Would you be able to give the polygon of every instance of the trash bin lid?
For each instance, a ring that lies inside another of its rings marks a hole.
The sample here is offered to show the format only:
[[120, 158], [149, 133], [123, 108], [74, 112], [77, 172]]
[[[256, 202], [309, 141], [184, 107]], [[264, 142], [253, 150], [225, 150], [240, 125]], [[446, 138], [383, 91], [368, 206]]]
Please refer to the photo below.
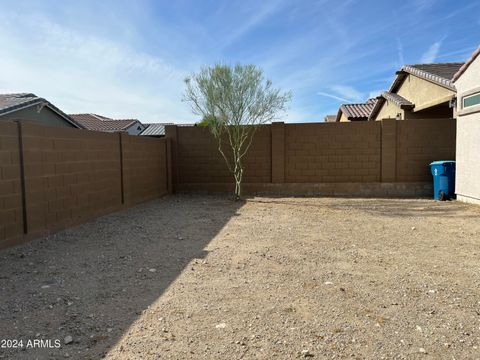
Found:
[[455, 161], [453, 160], [442, 160], [438, 161], [435, 161], [429, 164], [432, 165], [444, 165], [450, 163], [455, 163]]

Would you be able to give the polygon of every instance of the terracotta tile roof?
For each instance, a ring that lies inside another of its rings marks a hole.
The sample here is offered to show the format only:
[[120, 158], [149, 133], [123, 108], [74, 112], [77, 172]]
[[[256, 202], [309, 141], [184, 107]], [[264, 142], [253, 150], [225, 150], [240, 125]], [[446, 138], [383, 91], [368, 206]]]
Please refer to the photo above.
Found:
[[24, 108], [36, 105], [43, 105], [48, 107], [62, 117], [68, 122], [78, 128], [84, 128], [72, 118], [61, 110], [45, 99], [37, 96], [32, 93], [15, 93], [13, 94], [0, 94], [0, 115], [13, 112]]
[[138, 122], [139, 124], [139, 120], [135, 119], [113, 119], [99, 115], [95, 114], [90, 114], [71, 114], [70, 116], [76, 121], [84, 126], [87, 130], [102, 131], [106, 132], [125, 131], [132, 125]]
[[143, 124], [147, 127], [138, 135], [145, 136], [161, 136], [165, 135], [165, 125], [173, 125], [173, 123], [153, 123], [149, 124]]
[[378, 99], [368, 99], [366, 103], [346, 104], [342, 104], [340, 108], [339, 114], [337, 115], [337, 121], [339, 121], [339, 115], [341, 116], [340, 111], [344, 113], [346, 117], [350, 120], [358, 121], [359, 120], [367, 120], [373, 109]]
[[384, 92], [377, 98], [378, 100], [372, 110], [368, 120], [372, 120], [375, 118], [385, 102], [386, 101], [390, 101], [402, 109], [413, 109], [416, 105], [399, 95], [395, 93], [388, 92]]
[[452, 79], [454, 76], [464, 64], [463, 62], [453, 62], [451, 63], [436, 63], [426, 64], [404, 65], [397, 74], [397, 76], [392, 85], [389, 91], [392, 92], [396, 92], [408, 74], [411, 74], [430, 81], [454, 91], [456, 90]]
[[470, 65], [480, 54], [480, 47], [474, 51], [470, 57], [460, 68], [454, 75], [452, 79], [453, 82], [455, 82], [466, 70]]
[[395, 93], [385, 92], [381, 93], [381, 97], [385, 98], [385, 99], [390, 101], [397, 105], [399, 107], [403, 109], [404, 108], [412, 108], [416, 105], [399, 95]]

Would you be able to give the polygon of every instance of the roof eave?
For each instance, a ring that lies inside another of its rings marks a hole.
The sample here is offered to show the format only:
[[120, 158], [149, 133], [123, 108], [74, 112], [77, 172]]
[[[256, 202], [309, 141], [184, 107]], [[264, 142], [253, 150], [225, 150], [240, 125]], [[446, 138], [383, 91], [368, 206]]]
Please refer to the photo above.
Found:
[[475, 60], [480, 54], [480, 47], [478, 47], [472, 54], [470, 57], [454, 75], [452, 79], [452, 82], [455, 83], [463, 74], [468, 68]]
[[386, 100], [383, 96], [378, 96], [377, 99], [377, 101], [369, 117], [368, 116], [368, 121], [373, 121], [378, 114], [381, 109], [381, 108]]
[[15, 107], [15, 106], [11, 108], [11, 110], [0, 112], [0, 116], [6, 115], [38, 105], [43, 104], [58, 115], [60, 116], [69, 123], [73, 125], [74, 127], [83, 129], [84, 127], [69, 117], [64, 113], [48, 101], [42, 98], [39, 98], [34, 101], [27, 103], [22, 106]]

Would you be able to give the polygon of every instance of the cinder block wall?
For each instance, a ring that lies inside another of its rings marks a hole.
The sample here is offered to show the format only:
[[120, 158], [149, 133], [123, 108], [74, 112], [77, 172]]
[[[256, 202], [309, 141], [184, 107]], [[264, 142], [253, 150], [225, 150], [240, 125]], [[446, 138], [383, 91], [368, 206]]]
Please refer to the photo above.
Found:
[[127, 205], [132, 205], [136, 204], [160, 197], [168, 193], [168, 172], [167, 149], [167, 139], [150, 138], [121, 134], [122, 145], [124, 189], [124, 200]]
[[379, 122], [351, 122], [353, 123], [295, 124], [285, 125], [285, 145], [286, 149], [285, 160], [285, 182], [289, 183], [374, 182], [380, 181], [381, 157], [381, 127]]
[[18, 239], [23, 233], [23, 214], [22, 203], [21, 174], [17, 124], [14, 123], [0, 122], [0, 248], [12, 244], [12, 239]]
[[[175, 145], [174, 165], [176, 173], [176, 183], [232, 183], [232, 176], [227, 167], [224, 159], [218, 151], [218, 142], [212, 137], [208, 128], [204, 127], [185, 127], [179, 126], [174, 128], [175, 136]], [[252, 144], [250, 150], [244, 160], [245, 168], [244, 178], [245, 182], [258, 183], [271, 182], [271, 145], [270, 126], [261, 126], [257, 131]], [[225, 144], [223, 148], [226, 149], [228, 154], [229, 147]]]
[[397, 121], [397, 147], [396, 170], [396, 181], [403, 182], [430, 182], [432, 178], [429, 165], [432, 161], [439, 160], [455, 160], [456, 142], [456, 120], [452, 119], [423, 119], [421, 120]]
[[118, 135], [96, 132], [79, 131], [74, 129], [57, 127], [50, 127], [29, 123], [23, 123], [22, 127], [25, 176], [27, 223], [29, 234], [36, 234], [61, 228], [90, 219], [100, 214], [116, 210], [121, 206], [120, 157], [120, 151]]
[[[347, 194], [387, 196], [392, 195], [427, 195], [431, 190], [431, 177], [428, 164], [433, 160], [455, 158], [455, 119], [402, 120], [386, 119], [381, 121], [371, 122], [289, 124], [277, 123], [263, 126], [256, 136], [251, 150], [245, 163], [245, 189], [254, 192], [267, 191], [312, 194]], [[174, 187], [177, 191], [231, 191], [233, 179], [218, 151], [215, 140], [205, 127], [184, 127], [172, 125], [166, 127], [166, 136], [172, 140]]]
[[[169, 163], [168, 140], [138, 137], [115, 133], [106, 133], [57, 127], [50, 127], [28, 122], [19, 123], [0, 123], [0, 167], [1, 171], [0, 190], [0, 203], [2, 207], [0, 222], [0, 248], [9, 246], [77, 224], [116, 210], [161, 196], [169, 192], [168, 179], [171, 173], [168, 168]], [[22, 179], [25, 187], [22, 192]]]

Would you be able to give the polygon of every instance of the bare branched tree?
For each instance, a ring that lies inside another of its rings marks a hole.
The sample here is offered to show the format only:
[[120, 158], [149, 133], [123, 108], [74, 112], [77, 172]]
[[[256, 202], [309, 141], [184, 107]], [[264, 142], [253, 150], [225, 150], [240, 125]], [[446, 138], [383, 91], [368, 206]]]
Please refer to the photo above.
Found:
[[244, 170], [243, 159], [251, 146], [255, 132], [260, 125], [268, 123], [277, 118], [278, 114], [286, 110], [286, 106], [291, 98], [291, 92], [282, 92], [278, 89], [273, 88], [271, 81], [264, 78], [262, 70], [253, 65], [237, 65], [233, 67], [226, 65], [221, 64], [211, 67], [202, 68], [200, 72], [185, 79], [186, 87], [184, 95], [184, 101], [189, 102], [194, 114], [202, 116], [207, 122], [211, 132], [218, 142], [218, 150], [226, 162], [229, 171], [233, 174], [235, 181], [234, 200], [240, 199], [241, 193], [241, 186]]

